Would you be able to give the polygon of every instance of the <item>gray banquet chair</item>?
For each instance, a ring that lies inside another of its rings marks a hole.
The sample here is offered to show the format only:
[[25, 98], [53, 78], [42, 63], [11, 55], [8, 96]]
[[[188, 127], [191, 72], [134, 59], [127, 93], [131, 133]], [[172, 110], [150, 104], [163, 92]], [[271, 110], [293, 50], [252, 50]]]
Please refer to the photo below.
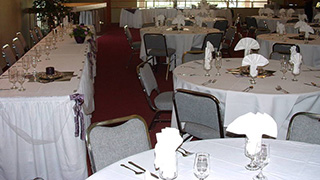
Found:
[[19, 60], [25, 53], [25, 51], [21, 42], [17, 37], [15, 37], [12, 42], [13, 49], [15, 50], [16, 56]]
[[86, 143], [90, 160], [92, 171], [94, 173], [115, 162], [122, 159], [127, 157], [150, 149], [151, 147], [150, 139], [146, 123], [144, 119], [141, 116], [135, 115], [128, 116], [94, 123], [89, 126], [86, 132]]
[[182, 57], [182, 63], [184, 63], [195, 60], [203, 60], [205, 57], [205, 52], [200, 50], [201, 51], [188, 51], [184, 52], [183, 56]]
[[34, 29], [35, 32], [39, 40], [39, 41], [44, 37], [39, 26], [35, 26]]
[[219, 29], [220, 31], [225, 32], [228, 26], [228, 20], [218, 20], [218, 22], [217, 20], [213, 26], [213, 28]]
[[215, 49], [220, 50], [220, 45], [222, 41], [223, 35], [223, 33], [221, 32], [216, 32], [214, 33], [208, 33], [205, 37], [201, 48], [193, 47], [192, 46], [191, 51], [194, 51], [205, 50], [207, 42], [208, 40], [212, 44]]
[[124, 26], [124, 30], [127, 40], [132, 51], [132, 52], [126, 66], [127, 69], [129, 65], [131, 60], [132, 60], [133, 55], [138, 54], [139, 54], [141, 45], [141, 41], [135, 41], [134, 43], [130, 30], [127, 25]]
[[[149, 106], [154, 112], [155, 110], [155, 114], [150, 125], [149, 126], [149, 130], [153, 130], [152, 129], [156, 123], [161, 122], [170, 122], [170, 120], [166, 119], [160, 119], [160, 115], [163, 113], [171, 113], [172, 111], [173, 104], [172, 99], [173, 92], [171, 91], [161, 92], [158, 87], [158, 85], [150, 65], [148, 62], [143, 62], [137, 66], [137, 74], [139, 79], [141, 83], [141, 85]], [[155, 97], [153, 95], [152, 97], [154, 90], [156, 93]]]
[[10, 44], [5, 44], [2, 48], [2, 54], [5, 60], [6, 60], [7, 66], [9, 66], [9, 67], [13, 65], [16, 61], [17, 60], [15, 55], [10, 46], [8, 45]]
[[319, 131], [320, 127], [320, 114], [307, 112], [300, 112], [295, 114], [294, 114], [290, 121], [286, 139], [288, 140], [295, 141], [310, 143], [315, 144], [319, 144], [320, 146], [320, 135]]
[[281, 56], [285, 56], [288, 61], [290, 58], [291, 51], [290, 50], [292, 46], [295, 46], [296, 48], [296, 50], [299, 54], [300, 50], [300, 47], [298, 45], [285, 43], [274, 43], [272, 49], [272, 53], [271, 53], [269, 58], [272, 59], [279, 60], [283, 57]]
[[32, 40], [33, 45], [37, 44], [39, 41], [39, 40], [36, 33], [34, 29], [30, 29], [29, 31], [31, 40]]
[[27, 43], [24, 37], [21, 32], [17, 32], [16, 34], [16, 38], [17, 36], [20, 41], [25, 51], [25, 52], [29, 50]]
[[[175, 54], [176, 50], [172, 48], [169, 48], [167, 47], [166, 38], [163, 34], [151, 33], [145, 33], [143, 37], [144, 40], [145, 50], [147, 57], [151, 57], [146, 60], [148, 61], [152, 59], [153, 59], [153, 63], [156, 57], [166, 57], [167, 64], [166, 77], [166, 81], [168, 78], [169, 72], [172, 61], [174, 61], [174, 66], [176, 66], [176, 58]], [[172, 57], [173, 55], [173, 59]]]
[[223, 40], [222, 44], [221, 45], [221, 50], [226, 50], [229, 56], [230, 58], [231, 56], [231, 54], [230, 49], [232, 48], [232, 44], [234, 40], [236, 32], [237, 32], [237, 30], [235, 26], [232, 26], [228, 28], [226, 32], [225, 37]]
[[[174, 95], [173, 99], [177, 122], [179, 130], [182, 134], [187, 133], [191, 135], [200, 139], [224, 138], [224, 134], [223, 123], [220, 112], [219, 100], [212, 95], [204, 93], [189, 90], [181, 89], [177, 89]], [[181, 124], [184, 123], [184, 126]]]

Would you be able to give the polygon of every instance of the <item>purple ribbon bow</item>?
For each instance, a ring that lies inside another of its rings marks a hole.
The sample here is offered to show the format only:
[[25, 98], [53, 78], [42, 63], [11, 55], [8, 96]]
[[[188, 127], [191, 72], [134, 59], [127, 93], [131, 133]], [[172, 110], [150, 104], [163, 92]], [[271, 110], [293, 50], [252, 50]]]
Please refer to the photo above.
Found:
[[74, 119], [75, 125], [75, 137], [78, 137], [79, 135], [79, 121], [80, 123], [80, 129], [81, 127], [80, 135], [80, 139], [83, 140], [85, 139], [85, 132], [84, 117], [82, 112], [81, 111], [81, 106], [84, 102], [84, 94], [79, 94], [78, 93], [70, 95], [70, 100], [75, 100], [76, 103], [75, 104], [73, 107], [73, 108], [75, 115]]

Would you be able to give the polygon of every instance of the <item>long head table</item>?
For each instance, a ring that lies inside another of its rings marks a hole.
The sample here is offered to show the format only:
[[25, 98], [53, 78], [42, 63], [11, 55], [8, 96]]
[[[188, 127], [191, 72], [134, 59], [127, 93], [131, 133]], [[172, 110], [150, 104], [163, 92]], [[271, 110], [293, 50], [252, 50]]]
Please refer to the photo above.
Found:
[[[57, 44], [58, 49], [52, 50], [49, 56], [52, 60], [45, 60], [46, 55], [43, 52], [41, 59], [36, 68], [37, 72], [45, 72], [45, 68], [51, 66], [56, 70], [62, 72], [74, 72], [75, 77], [72, 77], [70, 81], [56, 81], [48, 83], [30, 82], [26, 79], [24, 86], [26, 90], [22, 92], [17, 90], [0, 90], [0, 133], [1, 137], [0, 150], [0, 179], [33, 179], [40, 176], [44, 179], [59, 179], [78, 180], [87, 178], [86, 153], [85, 142], [78, 137], [75, 137], [75, 129], [74, 110], [75, 100], [71, 100], [69, 96], [77, 93], [84, 94], [84, 99], [83, 110], [85, 126], [90, 123], [90, 114], [94, 111], [93, 90], [92, 67], [87, 57], [87, 52], [90, 51], [87, 43], [81, 44], [76, 44], [75, 40], [66, 34], [63, 41], [59, 41]], [[6, 89], [12, 86], [7, 77], [7, 71], [0, 78], [0, 89]], [[21, 59], [14, 65], [18, 68], [22, 68]], [[36, 46], [43, 46], [46, 39], [42, 39]], [[33, 55], [34, 52], [32, 48], [26, 55]], [[49, 34], [46, 38], [53, 35]], [[29, 71], [33, 70], [32, 66]]]

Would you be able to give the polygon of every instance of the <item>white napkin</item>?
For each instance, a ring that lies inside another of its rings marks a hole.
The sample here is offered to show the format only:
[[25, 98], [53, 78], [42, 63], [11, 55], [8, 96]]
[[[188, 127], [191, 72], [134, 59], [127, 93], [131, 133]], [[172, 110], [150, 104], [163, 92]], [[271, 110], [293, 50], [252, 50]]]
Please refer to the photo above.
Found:
[[183, 27], [185, 24], [185, 17], [182, 15], [177, 15], [176, 18], [173, 19], [172, 24], [177, 24], [178, 26], [178, 28], [180, 28], [182, 24]]
[[287, 17], [292, 17], [292, 14], [296, 11], [291, 8], [287, 10]]
[[282, 7], [279, 11], [279, 13], [281, 16], [285, 16], [286, 14], [286, 10], [283, 8]]
[[268, 8], [267, 7], [264, 11], [268, 16], [272, 16], [274, 13], [274, 11], [272, 9]]
[[259, 16], [260, 16], [264, 15], [265, 11], [265, 9], [264, 8], [260, 8], [258, 11]]
[[269, 62], [265, 57], [259, 54], [252, 54], [245, 56], [242, 61], [242, 66], [245, 66], [250, 65], [250, 74], [252, 77], [256, 77], [258, 74], [258, 72], [257, 67], [260, 66], [264, 66], [268, 64]]
[[178, 147], [182, 144], [183, 140], [179, 133], [179, 130], [178, 130], [174, 128], [167, 127], [163, 129], [162, 128], [161, 132], [157, 133], [156, 134], [157, 143], [156, 143], [154, 151], [155, 153], [155, 158], [154, 162], [155, 166], [156, 169], [160, 169], [163, 173], [163, 176], [167, 178], [172, 177], [173, 177], [175, 172], [177, 172], [176, 159], [176, 151]]
[[165, 16], [161, 14], [159, 15], [158, 15], [156, 19], [158, 20], [156, 21], [160, 21], [160, 25], [163, 25], [164, 24]]
[[299, 74], [300, 72], [300, 66], [302, 62], [302, 57], [300, 53], [296, 53], [296, 54], [290, 56], [290, 61], [288, 61], [294, 65], [293, 68], [293, 73], [295, 74]]
[[314, 20], [320, 20], [320, 13], [319, 13], [314, 16]]
[[255, 49], [255, 50], [260, 48], [260, 46], [258, 42], [255, 39], [248, 37], [244, 38], [242, 38], [237, 44], [234, 49], [235, 51], [244, 50], [245, 50], [244, 55], [245, 56], [249, 54], [251, 49]]
[[313, 28], [309, 25], [307, 23], [303, 24], [303, 25], [299, 27], [299, 31], [301, 32], [305, 32], [305, 38], [309, 38], [309, 34], [312, 33], [313, 35], [314, 31]]
[[292, 56], [296, 54], [297, 54], [296, 47], [297, 46], [291, 46], [290, 51], [290, 55]]
[[212, 52], [214, 52], [214, 48], [212, 44], [208, 41], [207, 40], [207, 44], [205, 50], [205, 54], [204, 65], [205, 69], [210, 69], [212, 60]]
[[269, 115], [265, 113], [262, 114], [258, 112], [259, 113], [255, 114], [251, 112], [248, 113], [243, 115], [235, 119], [232, 123], [228, 125], [226, 131], [231, 132], [237, 134], [245, 134], [247, 137], [250, 143], [247, 150], [248, 150], [249, 154], [255, 154], [256, 150], [257, 144], [261, 144], [262, 135], [264, 134], [275, 138], [277, 137], [277, 125], [273, 118]]
[[302, 21], [308, 21], [308, 19], [306, 15], [307, 14], [299, 14], [298, 17], [299, 20]]
[[305, 21], [299, 20], [294, 26], [294, 28], [300, 28], [301, 26], [308, 25]]
[[202, 27], [202, 21], [203, 21], [202, 17], [198, 16], [196, 16], [195, 19], [195, 23], [196, 23], [198, 27]]
[[277, 28], [276, 29], [277, 33], [282, 34], [280, 35], [284, 34], [285, 30], [285, 25], [281, 23], [278, 21], [277, 22]]

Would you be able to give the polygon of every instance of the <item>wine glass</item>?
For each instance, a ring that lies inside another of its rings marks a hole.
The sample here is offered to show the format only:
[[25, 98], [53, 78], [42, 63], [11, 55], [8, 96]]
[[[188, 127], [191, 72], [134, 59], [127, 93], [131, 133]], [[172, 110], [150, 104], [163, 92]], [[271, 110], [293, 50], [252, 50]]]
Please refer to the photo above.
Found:
[[264, 176], [262, 172], [264, 167], [268, 165], [270, 158], [270, 146], [266, 144], [263, 144], [262, 143], [260, 152], [255, 156], [255, 162], [260, 169], [260, 173], [253, 178], [255, 180], [266, 180], [269, 179], [265, 176]]
[[17, 90], [21, 91], [25, 91], [25, 87], [24, 89], [23, 84], [25, 80], [25, 73], [23, 69], [19, 69], [17, 72], [17, 79], [20, 84], [20, 88]]
[[26, 74], [28, 74], [28, 70], [30, 67], [30, 56], [28, 55], [24, 55], [26, 56], [22, 57], [22, 66], [24, 70], [25, 68]]
[[288, 62], [286, 60], [285, 55], [283, 55], [280, 63], [281, 65], [280, 71], [284, 74], [283, 75], [281, 78], [282, 80], [286, 80], [287, 78], [286, 79], [285, 75], [288, 70]]
[[37, 60], [39, 62], [41, 62], [41, 59], [40, 59], [42, 52], [42, 46], [37, 46], [36, 48], [35, 46]]
[[37, 72], [36, 71], [37, 64], [38, 62], [36, 56], [32, 56], [31, 60], [31, 64], [33, 68], [33, 76], [35, 77]]
[[219, 71], [222, 65], [222, 55], [221, 51], [217, 51], [215, 57], [215, 66], [217, 70], [216, 76], [221, 76], [220, 72]]
[[53, 49], [57, 49], [56, 42], [57, 44], [57, 39], [54, 35], [52, 38], [52, 41]]
[[256, 143], [251, 142], [247, 137], [245, 140], [245, 156], [249, 158], [250, 158], [251, 162], [245, 166], [246, 169], [252, 171], [258, 170], [259, 168], [254, 162], [255, 155], [256, 155], [258, 151], [259, 153], [259, 145]]
[[9, 80], [12, 84], [11, 90], [12, 89], [17, 89], [17, 86], [15, 85], [17, 81], [17, 68], [14, 66], [12, 66], [12, 67], [8, 69], [8, 72]]
[[45, 53], [47, 56], [45, 60], [50, 60], [49, 53], [50, 55], [50, 49], [51, 51], [50, 46], [46, 45], [45, 46]]
[[[292, 81], [298, 81], [298, 79], [296, 78], [300, 73], [300, 68], [301, 64], [300, 63], [299, 67], [295, 68], [295, 67], [292, 69], [293, 78]], [[297, 66], [295, 64], [293, 66]], [[295, 70], [296, 69], [298, 70]]]
[[196, 153], [196, 158], [195, 156], [193, 171], [195, 175], [199, 180], [203, 180], [209, 176], [210, 170], [210, 155], [208, 153], [202, 152], [198, 152], [200, 153]]

